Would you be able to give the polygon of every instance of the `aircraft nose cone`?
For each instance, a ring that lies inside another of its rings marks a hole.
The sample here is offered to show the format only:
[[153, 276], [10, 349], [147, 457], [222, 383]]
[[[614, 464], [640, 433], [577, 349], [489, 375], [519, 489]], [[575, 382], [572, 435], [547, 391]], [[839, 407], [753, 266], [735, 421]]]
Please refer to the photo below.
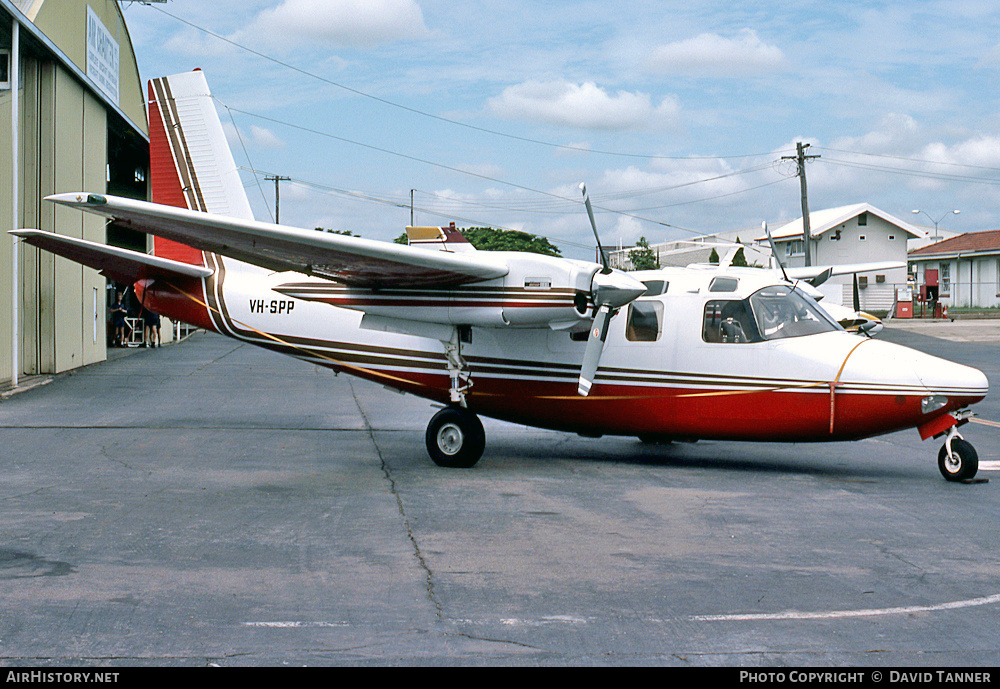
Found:
[[988, 380], [984, 373], [978, 369], [927, 355], [928, 361], [920, 361], [916, 371], [922, 383], [930, 390], [936, 393], [949, 396], [974, 397], [981, 399], [987, 394], [989, 386]]
[[980, 370], [902, 346], [878, 340], [870, 340], [860, 347], [848, 363], [863, 369], [864, 375], [884, 386], [898, 386], [901, 392], [909, 388], [912, 394], [931, 394], [947, 396], [954, 401], [960, 402], [959, 406], [979, 401], [987, 395], [989, 384], [987, 378]]

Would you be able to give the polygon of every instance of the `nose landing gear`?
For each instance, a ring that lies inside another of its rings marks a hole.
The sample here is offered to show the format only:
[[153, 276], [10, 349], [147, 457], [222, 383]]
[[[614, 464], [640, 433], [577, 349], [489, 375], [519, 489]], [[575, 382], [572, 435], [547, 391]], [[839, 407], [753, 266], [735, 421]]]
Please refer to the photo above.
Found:
[[957, 433], [957, 428], [954, 426], [949, 429], [947, 439], [939, 451], [938, 462], [940, 471], [944, 478], [950, 481], [969, 481], [973, 479], [978, 471], [979, 462], [977, 453], [974, 447]]

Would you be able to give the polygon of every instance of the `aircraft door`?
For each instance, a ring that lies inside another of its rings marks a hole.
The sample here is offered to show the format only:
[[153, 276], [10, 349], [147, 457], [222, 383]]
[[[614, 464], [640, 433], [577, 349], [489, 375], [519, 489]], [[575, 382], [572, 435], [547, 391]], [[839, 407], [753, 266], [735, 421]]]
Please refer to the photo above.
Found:
[[661, 300], [653, 299], [639, 299], [621, 309], [615, 319], [618, 323], [613, 325], [612, 335], [608, 338], [614, 338], [615, 350], [622, 353], [622, 363], [629, 368], [653, 371], [661, 369], [664, 356], [665, 320], [664, 316], [665, 306]]

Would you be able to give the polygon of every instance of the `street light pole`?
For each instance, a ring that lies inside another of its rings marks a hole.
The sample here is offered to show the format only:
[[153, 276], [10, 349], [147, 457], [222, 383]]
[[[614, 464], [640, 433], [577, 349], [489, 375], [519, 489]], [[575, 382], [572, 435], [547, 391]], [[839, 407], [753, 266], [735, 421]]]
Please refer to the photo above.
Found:
[[933, 219], [929, 214], [922, 210], [918, 209], [913, 209], [912, 214], [924, 214], [933, 222], [935, 230], [933, 239], [936, 241], [940, 239], [938, 232], [938, 225], [947, 215], [952, 214], [959, 215], [961, 211], [956, 209], [946, 213], [936, 220]]

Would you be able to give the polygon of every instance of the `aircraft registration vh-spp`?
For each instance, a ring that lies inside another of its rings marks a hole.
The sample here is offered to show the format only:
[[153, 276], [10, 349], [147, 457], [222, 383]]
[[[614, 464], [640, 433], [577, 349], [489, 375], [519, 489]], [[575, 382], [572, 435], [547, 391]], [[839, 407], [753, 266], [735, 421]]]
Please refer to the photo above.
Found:
[[[775, 270], [706, 266], [625, 273], [597, 263], [524, 253], [476, 251], [454, 228], [408, 228], [409, 246], [255, 221], [202, 71], [151, 80], [149, 90], [151, 202], [85, 192], [56, 194], [48, 200], [109, 218], [111, 222], [154, 235], [154, 256], [38, 230], [13, 231], [25, 242], [89, 266], [118, 281], [131, 283], [145, 307], [162, 315], [447, 405], [429, 421], [426, 448], [437, 465], [471, 467], [483, 455], [486, 439], [480, 416], [589, 436], [636, 436], [646, 442], [707, 439], [804, 442], [853, 440], [915, 427], [923, 437], [946, 437], [938, 457], [941, 473], [949, 480], [970, 480], [978, 470], [977, 452], [956, 430], [971, 416], [968, 407], [986, 397], [989, 382], [981, 371], [845, 330], [811, 298], [813, 284], [829, 276], [830, 269], [816, 268], [790, 275]], [[583, 188], [584, 204], [593, 224], [592, 208]]]

